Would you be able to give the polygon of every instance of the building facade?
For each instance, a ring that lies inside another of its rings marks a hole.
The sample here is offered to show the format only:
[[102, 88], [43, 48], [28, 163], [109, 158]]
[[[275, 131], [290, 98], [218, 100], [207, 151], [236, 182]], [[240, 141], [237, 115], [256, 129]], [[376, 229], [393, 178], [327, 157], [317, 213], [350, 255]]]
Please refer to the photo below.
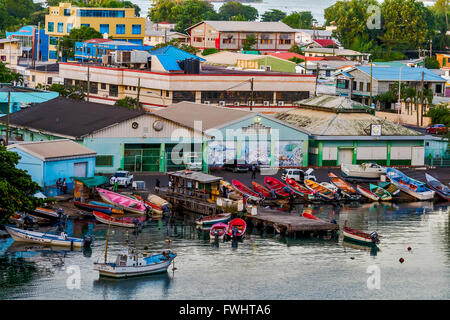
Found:
[[153, 48], [152, 46], [142, 45], [127, 42], [110, 40], [108, 39], [93, 39], [82, 42], [75, 42], [75, 51], [74, 58], [78, 61], [86, 61], [101, 62], [103, 55], [107, 55], [114, 51], [129, 51], [134, 50], [145, 51], [150, 52]]
[[49, 41], [49, 36], [45, 33], [45, 29], [40, 29], [36, 26], [25, 26], [14, 32], [6, 32], [6, 37], [9, 38], [18, 40], [21, 46], [22, 52], [22, 57], [27, 58], [33, 59], [37, 61], [48, 61]]
[[69, 3], [60, 3], [59, 6], [49, 7], [49, 13], [45, 18], [45, 31], [49, 38], [49, 60], [54, 61], [58, 59], [57, 54], [57, 46], [60, 38], [70, 33], [71, 29], [84, 26], [93, 28], [103, 34], [105, 34], [112, 39], [126, 41], [142, 45], [145, 34], [145, 26], [146, 22], [145, 18], [136, 17], [134, 8], [96, 8], [90, 7], [84, 8], [73, 6]]
[[5, 64], [6, 63], [8, 68], [15, 71], [22, 55], [22, 49], [19, 40], [15, 39], [0, 39], [0, 61]]

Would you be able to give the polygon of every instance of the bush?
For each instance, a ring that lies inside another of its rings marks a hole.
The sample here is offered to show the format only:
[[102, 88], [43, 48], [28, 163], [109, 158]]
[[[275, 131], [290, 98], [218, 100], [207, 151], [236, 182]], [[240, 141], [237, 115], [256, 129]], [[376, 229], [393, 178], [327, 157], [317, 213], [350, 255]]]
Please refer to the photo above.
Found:
[[432, 69], [440, 69], [440, 65], [438, 61], [437, 61], [435, 57], [429, 58], [431, 57], [426, 57], [425, 60], [425, 68]]
[[202, 53], [203, 57], [204, 56], [212, 54], [219, 52], [219, 50], [215, 48], [206, 48], [208, 49], [204, 49]]

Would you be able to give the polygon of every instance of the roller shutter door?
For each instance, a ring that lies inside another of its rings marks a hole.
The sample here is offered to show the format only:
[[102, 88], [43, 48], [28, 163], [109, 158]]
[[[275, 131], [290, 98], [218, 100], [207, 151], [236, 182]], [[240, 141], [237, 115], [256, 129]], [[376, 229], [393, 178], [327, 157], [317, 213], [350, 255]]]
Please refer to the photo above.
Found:
[[391, 160], [410, 160], [412, 156], [412, 150], [410, 146], [406, 146], [408, 147], [391, 147]]
[[322, 151], [323, 155], [322, 159], [325, 160], [337, 160], [337, 147], [324, 147]]
[[360, 160], [386, 160], [387, 158], [387, 147], [358, 147], [357, 150], [357, 159]]

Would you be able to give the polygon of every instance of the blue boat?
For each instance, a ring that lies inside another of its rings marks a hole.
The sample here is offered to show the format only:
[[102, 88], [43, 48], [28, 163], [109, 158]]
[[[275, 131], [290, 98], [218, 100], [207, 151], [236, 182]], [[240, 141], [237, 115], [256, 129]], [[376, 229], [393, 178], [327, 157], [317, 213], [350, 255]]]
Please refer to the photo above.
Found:
[[434, 198], [435, 192], [427, 187], [425, 183], [409, 177], [400, 171], [396, 169], [392, 168], [386, 168], [386, 174], [392, 183], [396, 186], [402, 191], [420, 200], [430, 200]]

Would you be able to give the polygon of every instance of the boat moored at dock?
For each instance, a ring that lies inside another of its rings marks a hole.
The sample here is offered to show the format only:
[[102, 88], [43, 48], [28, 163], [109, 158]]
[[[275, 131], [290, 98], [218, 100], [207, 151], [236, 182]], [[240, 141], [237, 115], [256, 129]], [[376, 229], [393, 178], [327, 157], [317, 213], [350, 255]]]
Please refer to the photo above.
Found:
[[425, 176], [427, 181], [427, 185], [433, 190], [442, 198], [447, 201], [450, 201], [450, 188], [442, 183], [438, 180], [432, 176], [426, 173], [425, 172]]
[[386, 173], [391, 182], [397, 186], [400, 190], [420, 200], [430, 200], [434, 198], [435, 191], [431, 190], [422, 182], [412, 178], [406, 175], [400, 171], [394, 168], [386, 168]]
[[380, 199], [380, 197], [379, 196], [368, 189], [361, 186], [362, 185], [357, 185], [357, 191], [365, 197], [369, 199], [370, 200], [375, 201], [379, 201]]
[[96, 188], [102, 200], [108, 203], [116, 206], [124, 210], [132, 213], [141, 214], [145, 214], [147, 210], [143, 202], [126, 196], [124, 195], [100, 188]]
[[349, 164], [342, 164], [341, 169], [342, 173], [345, 178], [352, 178], [375, 179], [380, 179], [380, 177], [386, 173], [386, 168], [383, 167], [375, 163], [367, 162], [368, 163], [363, 163], [359, 165]]

